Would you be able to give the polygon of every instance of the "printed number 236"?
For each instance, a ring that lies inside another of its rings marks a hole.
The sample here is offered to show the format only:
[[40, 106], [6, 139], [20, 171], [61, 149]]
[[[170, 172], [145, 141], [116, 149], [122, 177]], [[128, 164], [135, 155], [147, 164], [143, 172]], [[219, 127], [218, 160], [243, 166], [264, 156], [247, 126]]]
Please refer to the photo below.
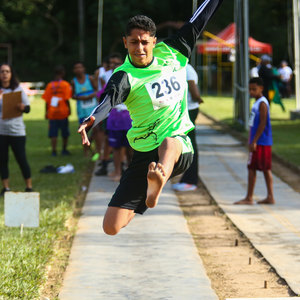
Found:
[[180, 90], [180, 83], [177, 81], [175, 76], [172, 76], [169, 81], [166, 79], [164, 79], [161, 83], [161, 84], [157, 82], [153, 83], [151, 87], [152, 89], [156, 89], [156, 98], [159, 98], [164, 96], [164, 91], [163, 93], [162, 90], [162, 85], [167, 89], [165, 92], [167, 94], [171, 94], [173, 90], [176, 91]]

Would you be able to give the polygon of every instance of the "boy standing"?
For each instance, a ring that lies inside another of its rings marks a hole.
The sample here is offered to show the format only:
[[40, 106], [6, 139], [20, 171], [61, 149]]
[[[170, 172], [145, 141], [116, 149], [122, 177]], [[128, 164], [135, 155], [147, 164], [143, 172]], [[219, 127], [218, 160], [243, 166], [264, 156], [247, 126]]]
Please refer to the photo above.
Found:
[[73, 90], [73, 94], [72, 98], [77, 100], [77, 112], [79, 123], [80, 125], [83, 121], [83, 120], [89, 116], [93, 110], [98, 104], [96, 97], [96, 88], [93, 84], [93, 77], [85, 73], [85, 65], [81, 62], [76, 62], [73, 66], [73, 71], [75, 76], [72, 80], [71, 83]]
[[274, 204], [275, 202], [273, 194], [273, 182], [271, 168], [272, 153], [271, 148], [273, 142], [272, 139], [272, 134], [270, 118], [269, 103], [267, 99], [263, 95], [263, 79], [256, 77], [249, 80], [249, 88], [250, 96], [255, 98], [257, 100], [253, 105], [249, 122], [250, 129], [249, 134], [249, 149], [248, 174], [248, 190], [245, 198], [233, 204], [252, 205], [253, 203], [253, 196], [256, 178], [256, 170], [263, 171], [267, 188], [267, 195], [266, 199], [256, 202], [259, 204]]
[[[73, 66], [73, 72], [75, 76], [71, 82], [73, 93], [72, 98], [77, 101], [77, 112], [79, 124], [81, 124], [85, 118], [87, 118], [98, 104], [96, 96], [96, 91], [95, 93], [96, 87], [92, 84], [94, 84], [92, 76], [86, 74], [84, 64], [81, 62], [76, 62]], [[96, 145], [101, 145], [101, 141], [97, 140], [98, 135], [93, 133], [93, 138], [95, 139]], [[84, 153], [86, 157], [88, 154], [89, 148], [84, 145]], [[98, 149], [99, 151], [102, 149]]]
[[67, 148], [68, 138], [69, 134], [68, 117], [70, 114], [70, 109], [69, 100], [72, 96], [72, 90], [70, 85], [67, 81], [63, 80], [65, 74], [65, 70], [63, 66], [57, 66], [54, 71], [55, 75], [54, 80], [49, 83], [48, 84], [42, 97], [46, 102], [46, 118], [49, 119], [49, 131], [48, 135], [51, 140], [52, 152], [52, 156], [58, 155], [56, 150], [57, 144], [58, 131], [60, 128], [63, 139], [63, 144], [62, 155], [68, 155], [70, 154]]

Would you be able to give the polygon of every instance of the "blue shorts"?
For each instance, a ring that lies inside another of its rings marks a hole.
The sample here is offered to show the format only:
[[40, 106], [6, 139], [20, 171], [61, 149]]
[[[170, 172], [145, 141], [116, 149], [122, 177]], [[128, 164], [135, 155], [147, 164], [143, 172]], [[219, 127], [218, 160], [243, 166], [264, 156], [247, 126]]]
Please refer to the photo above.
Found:
[[108, 136], [109, 146], [114, 147], [112, 148], [129, 147], [129, 143], [126, 135], [127, 135], [128, 130], [108, 130]]
[[67, 138], [70, 135], [68, 122], [68, 118], [60, 120], [49, 120], [49, 126], [48, 137], [50, 138], [59, 136], [58, 135], [58, 131], [61, 130], [61, 134], [63, 138]]

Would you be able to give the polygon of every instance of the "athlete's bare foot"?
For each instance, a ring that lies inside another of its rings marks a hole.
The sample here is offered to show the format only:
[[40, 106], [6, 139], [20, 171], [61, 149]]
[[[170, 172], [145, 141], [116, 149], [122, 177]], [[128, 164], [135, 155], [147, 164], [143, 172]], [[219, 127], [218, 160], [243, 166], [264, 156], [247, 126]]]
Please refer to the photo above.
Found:
[[147, 178], [148, 183], [147, 194], [146, 205], [148, 208], [152, 208], [156, 206], [163, 187], [165, 182], [166, 182], [166, 177], [165, 172], [163, 166], [159, 163], [157, 163], [153, 162], [149, 164]]
[[236, 205], [253, 205], [253, 200], [248, 199], [250, 198], [246, 198], [241, 200], [233, 203]]
[[273, 197], [266, 197], [268, 198], [263, 199], [265, 200], [257, 201], [257, 204], [272, 204], [270, 205], [275, 204], [275, 201]]

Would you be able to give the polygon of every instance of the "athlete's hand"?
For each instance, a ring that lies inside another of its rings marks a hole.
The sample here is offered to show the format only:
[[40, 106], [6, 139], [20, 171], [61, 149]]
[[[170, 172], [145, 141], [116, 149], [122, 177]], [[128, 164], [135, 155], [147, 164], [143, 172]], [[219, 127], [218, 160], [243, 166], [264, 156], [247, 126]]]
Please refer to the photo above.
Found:
[[82, 123], [79, 128], [77, 132], [81, 134], [82, 142], [82, 144], [85, 145], [90, 146], [90, 142], [87, 135], [87, 131], [93, 126], [95, 119], [95, 117], [91, 116], [88, 121]]

